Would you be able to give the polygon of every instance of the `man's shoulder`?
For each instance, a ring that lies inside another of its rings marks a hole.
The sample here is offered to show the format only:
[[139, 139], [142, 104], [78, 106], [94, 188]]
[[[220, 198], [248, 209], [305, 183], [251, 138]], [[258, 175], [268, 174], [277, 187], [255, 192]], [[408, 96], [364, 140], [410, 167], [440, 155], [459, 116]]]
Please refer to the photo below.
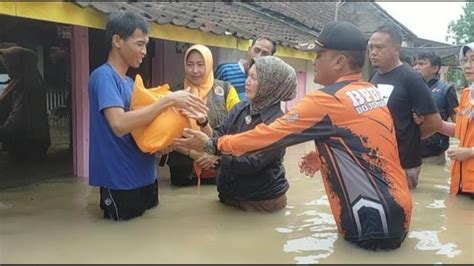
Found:
[[90, 75], [90, 80], [99, 79], [101, 79], [107, 77], [107, 76], [112, 77], [113, 75], [113, 70], [106, 64], [102, 64], [102, 65], [93, 70]]
[[237, 68], [239, 68], [238, 62], [225, 62], [227, 63], [222, 63], [217, 66], [217, 69], [224, 70], [229, 70]]
[[410, 65], [404, 63], [401, 68], [402, 71], [408, 75], [419, 78], [422, 78], [422, 76], [417, 72], [412, 68], [414, 67], [408, 66]]
[[446, 89], [447, 90], [453, 88], [454, 90], [454, 85], [442, 80], [438, 80], [437, 85], [438, 83], [438, 86]]
[[[332, 95], [334, 96], [337, 93], [342, 89], [348, 87], [357, 87], [353, 84], [356, 84], [356, 82], [352, 82], [347, 80], [348, 81], [341, 81], [331, 85], [329, 85], [317, 91]], [[368, 86], [372, 86], [369, 82], [368, 84], [367, 82]], [[365, 81], [364, 84], [366, 83]]]

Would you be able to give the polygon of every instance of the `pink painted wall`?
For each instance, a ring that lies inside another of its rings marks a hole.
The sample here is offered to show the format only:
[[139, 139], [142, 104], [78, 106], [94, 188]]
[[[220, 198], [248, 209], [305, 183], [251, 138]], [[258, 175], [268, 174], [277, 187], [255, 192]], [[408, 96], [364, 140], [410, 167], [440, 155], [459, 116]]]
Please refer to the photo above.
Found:
[[297, 93], [295, 99], [294, 99], [290, 101], [286, 102], [285, 108], [285, 112], [286, 112], [292, 109], [295, 104], [306, 94], [306, 72], [302, 71], [298, 71], [297, 74]]
[[89, 107], [88, 90], [89, 68], [89, 46], [88, 27], [73, 26], [72, 30], [71, 49], [71, 74], [73, 99], [72, 103], [73, 115], [73, 157], [74, 175], [87, 181], [89, 174]]

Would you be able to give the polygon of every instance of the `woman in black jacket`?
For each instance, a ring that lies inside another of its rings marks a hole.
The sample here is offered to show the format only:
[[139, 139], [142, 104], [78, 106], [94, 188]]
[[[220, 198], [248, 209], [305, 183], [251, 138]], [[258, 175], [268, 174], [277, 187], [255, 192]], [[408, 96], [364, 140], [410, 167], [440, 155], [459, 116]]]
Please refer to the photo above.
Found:
[[[283, 163], [285, 148], [250, 155], [238, 157], [232, 156], [222, 156], [219, 161], [219, 173], [217, 179], [217, 186], [220, 201], [225, 204], [237, 207], [247, 211], [254, 211], [273, 212], [286, 207], [286, 192], [289, 187], [285, 174]], [[203, 131], [210, 135], [219, 136], [244, 132], [252, 129], [261, 123], [269, 124], [283, 115], [280, 106], [281, 101], [288, 101], [294, 98], [296, 94], [296, 73], [294, 69], [279, 58], [271, 56], [267, 56], [254, 59], [249, 70], [245, 86], [245, 92], [248, 100], [238, 104], [226, 115], [221, 125], [212, 132], [209, 126]], [[204, 114], [194, 114], [197, 119], [204, 119]], [[210, 167], [214, 164], [210, 162]]]

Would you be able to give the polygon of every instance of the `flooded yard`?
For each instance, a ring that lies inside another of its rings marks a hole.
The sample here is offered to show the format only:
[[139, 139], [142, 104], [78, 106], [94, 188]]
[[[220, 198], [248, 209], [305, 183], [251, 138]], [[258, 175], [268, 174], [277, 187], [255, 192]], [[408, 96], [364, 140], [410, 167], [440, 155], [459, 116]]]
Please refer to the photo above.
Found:
[[177, 188], [171, 187], [166, 168], [160, 168], [159, 190], [160, 196], [160, 205], [134, 220], [118, 223], [103, 219], [98, 204], [98, 189], [90, 187], [82, 181], [72, 177], [56, 178], [28, 185], [0, 190], [0, 263], [306, 263], [474, 263], [474, 201], [465, 196], [450, 197], [449, 192], [449, 173], [447, 167], [424, 164], [418, 188], [412, 190], [414, 206], [410, 232], [401, 248], [387, 252], [376, 252], [366, 251], [348, 243], [338, 234], [320, 176], [308, 178], [299, 173], [297, 165], [300, 156], [310, 150], [312, 145], [307, 143], [287, 149], [286, 164], [290, 186], [287, 208], [273, 214], [264, 214], [244, 212], [218, 203], [216, 186], [205, 185], [200, 187]]

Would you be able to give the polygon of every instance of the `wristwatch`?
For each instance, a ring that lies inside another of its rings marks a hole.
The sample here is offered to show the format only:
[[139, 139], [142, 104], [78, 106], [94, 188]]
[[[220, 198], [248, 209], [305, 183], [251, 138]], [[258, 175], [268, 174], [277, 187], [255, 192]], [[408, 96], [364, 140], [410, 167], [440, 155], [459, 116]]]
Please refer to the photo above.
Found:
[[204, 151], [209, 154], [212, 155], [216, 155], [217, 153], [216, 143], [214, 139], [210, 138], [209, 138], [205, 146], [204, 147]]

